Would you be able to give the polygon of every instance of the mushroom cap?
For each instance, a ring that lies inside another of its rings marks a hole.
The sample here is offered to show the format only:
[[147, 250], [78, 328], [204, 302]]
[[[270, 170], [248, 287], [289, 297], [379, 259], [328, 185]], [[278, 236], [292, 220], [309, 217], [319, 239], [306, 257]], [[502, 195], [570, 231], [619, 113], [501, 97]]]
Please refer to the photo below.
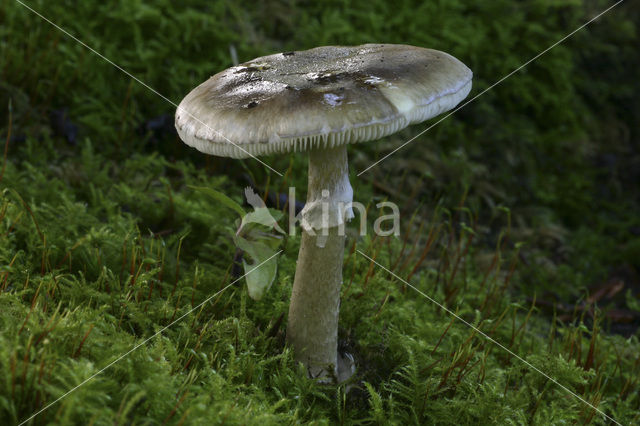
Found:
[[304, 51], [286, 52], [257, 58], [214, 75], [190, 92], [182, 101], [176, 110], [175, 125], [181, 139], [187, 144], [207, 154], [237, 158], [329, 147], [378, 139], [452, 109], [467, 96], [471, 88], [472, 71], [455, 57], [440, 51], [406, 45], [382, 44], [366, 44], [359, 46], [325, 46]]

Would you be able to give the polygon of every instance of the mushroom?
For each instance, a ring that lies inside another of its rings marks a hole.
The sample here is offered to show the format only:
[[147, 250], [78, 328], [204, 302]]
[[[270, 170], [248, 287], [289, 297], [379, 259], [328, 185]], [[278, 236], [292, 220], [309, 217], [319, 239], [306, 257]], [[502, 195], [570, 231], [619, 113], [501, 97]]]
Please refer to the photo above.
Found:
[[304, 51], [286, 52], [257, 58], [216, 74], [190, 92], [177, 107], [175, 123], [180, 138], [187, 144], [207, 154], [237, 158], [304, 151], [308, 151], [309, 161], [307, 202], [301, 213], [302, 234], [289, 311], [286, 337], [294, 352], [295, 358], [306, 366], [309, 375], [327, 381], [344, 379], [351, 369], [347, 360], [338, 356], [337, 337], [343, 259], [345, 242], [344, 223], [354, 217], [350, 207], [354, 195], [348, 176], [347, 145], [381, 138], [452, 109], [470, 93], [472, 73], [462, 62], [444, 52], [406, 45], [368, 44], [354, 47], [326, 46]]

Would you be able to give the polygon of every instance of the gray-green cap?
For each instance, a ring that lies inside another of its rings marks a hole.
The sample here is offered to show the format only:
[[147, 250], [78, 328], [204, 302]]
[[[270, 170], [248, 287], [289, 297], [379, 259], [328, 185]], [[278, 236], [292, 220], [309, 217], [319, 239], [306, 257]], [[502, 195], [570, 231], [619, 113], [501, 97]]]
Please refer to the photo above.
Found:
[[279, 53], [254, 59], [216, 74], [190, 92], [177, 107], [175, 123], [180, 138], [187, 144], [207, 154], [237, 158], [307, 150], [312, 148], [329, 147], [378, 139], [452, 109], [467, 96], [471, 88], [472, 71], [454, 57], [441, 51], [405, 45], [381, 44], [367, 44], [353, 47], [327, 46], [301, 51]]

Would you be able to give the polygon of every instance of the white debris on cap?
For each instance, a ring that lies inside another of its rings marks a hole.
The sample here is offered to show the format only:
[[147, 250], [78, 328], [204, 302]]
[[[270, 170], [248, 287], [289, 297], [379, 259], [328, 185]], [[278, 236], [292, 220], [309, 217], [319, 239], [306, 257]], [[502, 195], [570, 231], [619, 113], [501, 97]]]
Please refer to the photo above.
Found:
[[467, 96], [471, 88], [472, 72], [462, 62], [444, 52], [406, 45], [369, 44], [355, 47], [327, 46], [304, 51], [288, 52], [261, 57], [218, 73], [191, 91], [178, 106], [175, 123], [179, 135], [185, 143], [207, 154], [236, 158], [330, 147], [378, 139], [452, 109]]

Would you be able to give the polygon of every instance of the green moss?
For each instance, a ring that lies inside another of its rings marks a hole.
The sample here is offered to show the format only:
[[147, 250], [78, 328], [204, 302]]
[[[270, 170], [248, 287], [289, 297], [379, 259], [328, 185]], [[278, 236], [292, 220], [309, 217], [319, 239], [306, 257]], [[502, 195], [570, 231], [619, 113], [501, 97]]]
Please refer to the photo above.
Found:
[[[305, 158], [265, 158], [275, 169], [288, 172], [282, 180], [255, 162], [207, 158], [185, 148], [171, 132], [173, 107], [11, 0], [0, 1], [0, 105], [12, 106], [0, 119], [3, 144], [11, 122], [9, 153], [0, 186], [0, 424], [17, 424], [62, 397], [28, 424], [514, 424], [609, 423], [570, 391], [625, 425], [639, 422], [640, 400], [637, 390], [639, 341], [635, 327], [623, 337], [612, 333], [606, 306], [568, 314], [547, 309], [548, 291], [575, 307], [590, 285], [608, 280], [618, 268], [626, 271], [622, 311], [637, 312], [638, 237], [637, 123], [637, 4], [626, 3], [512, 77], [359, 179], [355, 174], [421, 129], [409, 129], [379, 144], [366, 144], [350, 151], [356, 199], [374, 203], [387, 198], [401, 205], [403, 233], [399, 239], [349, 238], [354, 245], [508, 349], [501, 348], [354, 251], [346, 253], [340, 324], [340, 347], [356, 357], [358, 375], [347, 387], [320, 386], [308, 379], [283, 341], [298, 242], [294, 236], [284, 242], [277, 281], [261, 301], [251, 301], [234, 271], [236, 214], [192, 187], [211, 187], [241, 202], [242, 188], [252, 181], [274, 193], [296, 185], [302, 200], [307, 177]], [[211, 74], [231, 65], [230, 44], [237, 49], [241, 62], [263, 54], [327, 44], [353, 44], [382, 41], [426, 46], [451, 52], [474, 69], [477, 94], [609, 5], [602, 1], [374, 2], [172, 2], [160, 0], [152, 2], [128, 1], [105, 4], [33, 1], [28, 4], [175, 102]], [[78, 133], [73, 138], [50, 115], [63, 109]], [[563, 389], [531, 365], [562, 384]]]

